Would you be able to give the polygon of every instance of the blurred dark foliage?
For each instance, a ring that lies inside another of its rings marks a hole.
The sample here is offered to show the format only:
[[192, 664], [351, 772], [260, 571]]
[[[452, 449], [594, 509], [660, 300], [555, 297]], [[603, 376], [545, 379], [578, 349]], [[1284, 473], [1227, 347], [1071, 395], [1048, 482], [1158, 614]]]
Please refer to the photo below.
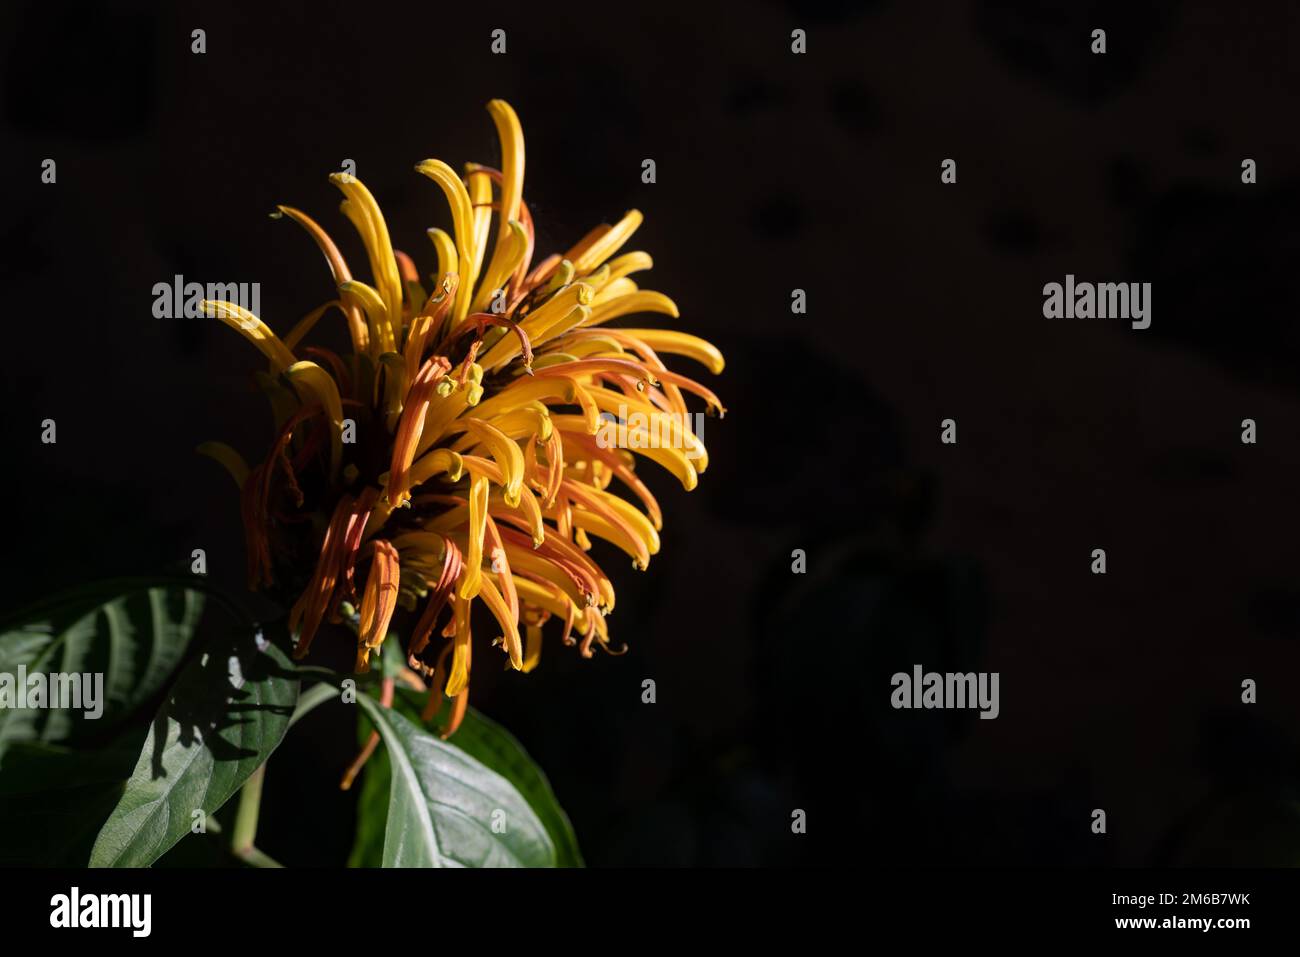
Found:
[[[1297, 704], [1278, 675], [1295, 674], [1300, 607], [1289, 541], [1300, 541], [1292, 491], [1300, 472], [1295, 291], [1297, 160], [1285, 130], [1296, 103], [1296, 14], [1284, 6], [1253, 13], [1208, 3], [770, 3], [735, 9], [403, 7], [381, 17], [354, 6], [111, 2], [85, 7], [22, 1], [2, 14], [4, 170], [14, 187], [0, 229], [0, 266], [12, 297], [3, 376], [8, 555], [0, 598], [8, 606], [87, 578], [187, 566], [191, 548], [205, 548], [214, 580], [240, 590], [244, 561], [234, 485], [193, 446], [220, 437], [254, 457], [270, 439], [270, 417], [250, 381], [258, 356], [217, 323], [151, 318], [152, 284], [172, 278], [261, 281], [265, 316], [281, 330], [330, 295], [326, 273], [309, 241], [264, 215], [278, 201], [308, 210], [361, 261], [326, 175], [349, 157], [381, 203], [398, 246], [429, 262], [424, 227], [447, 224], [439, 197], [410, 170], [424, 156], [493, 162], [497, 148], [482, 104], [504, 96], [520, 111], [528, 144], [527, 190], [544, 254], [636, 205], [648, 218], [637, 243], [657, 260], [645, 284], [675, 297], [687, 328], [718, 342], [730, 364], [716, 386], [730, 413], [705, 427], [713, 465], [691, 496], [648, 470], [667, 517], [663, 552], [641, 576], [604, 550], [620, 595], [611, 630], [628, 655], [584, 661], [556, 646], [528, 678], [476, 661], [473, 704], [514, 731], [549, 775], [592, 865], [1297, 863]], [[357, 733], [348, 716], [322, 710], [297, 728], [269, 766], [259, 846], [288, 864], [337, 865], [347, 858], [354, 798], [336, 788]], [[1154, 282], [1155, 320], [1151, 331], [1044, 324], [1038, 313], [1041, 283], [1095, 268], [1101, 277]], [[918, 662], [931, 669], [1001, 671], [1001, 717], [890, 710], [889, 676]], [[1242, 452], [1236, 422], [1258, 408], [1267, 444]], [[1084, 557], [1099, 539], [1112, 545], [1112, 572], [1089, 582]], [[1247, 711], [1237, 698], [1242, 675], [1262, 679], [1261, 704]], [[961, 445], [939, 449], [938, 419], [960, 419]], [[168, 863], [208, 861], [203, 842], [183, 842]], [[959, 157], [959, 187], [938, 186], [938, 162]], [[1239, 185], [1241, 157], [1260, 159], [1261, 185]], [[488, 54], [489, 30], [508, 29], [509, 55]], [[791, 288], [809, 290], [810, 314], [790, 315]], [[809, 30], [809, 54], [789, 55], [792, 28]], [[58, 185], [38, 183], [42, 158], [58, 159]], [[1105, 58], [1087, 52], [1093, 27], [1109, 32]], [[1109, 834], [1088, 832], [1093, 807], [1108, 809]], [[38, 444], [41, 419], [58, 421], [58, 444]], [[639, 183], [643, 157], [657, 159], [659, 183]], [[188, 52], [193, 28], [207, 30], [207, 55]], [[806, 550], [808, 574], [790, 574], [792, 550]], [[808, 834], [791, 834], [793, 809], [808, 812]], [[658, 703], [641, 704], [643, 679], [657, 681]]]

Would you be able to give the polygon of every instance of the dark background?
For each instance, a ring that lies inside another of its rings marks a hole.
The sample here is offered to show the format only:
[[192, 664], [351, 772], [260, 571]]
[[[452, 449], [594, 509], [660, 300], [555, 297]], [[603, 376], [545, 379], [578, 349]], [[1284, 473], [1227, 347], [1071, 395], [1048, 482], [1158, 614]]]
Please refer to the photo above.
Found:
[[[255, 459], [270, 439], [270, 414], [249, 381], [260, 357], [218, 322], [152, 318], [152, 284], [171, 279], [261, 282], [263, 318], [281, 333], [332, 292], [315, 245], [267, 211], [288, 202], [321, 221], [361, 273], [364, 257], [326, 176], [349, 157], [384, 209], [395, 244], [434, 269], [424, 228], [450, 221], [438, 190], [411, 170], [420, 159], [499, 162], [487, 100], [505, 97], [522, 117], [539, 257], [637, 206], [647, 219], [632, 245], [656, 259], [642, 283], [676, 299], [683, 328], [715, 341], [729, 360], [715, 386], [730, 414], [705, 426], [712, 465], [693, 494], [646, 468], [666, 515], [662, 552], [641, 575], [604, 550], [620, 598], [610, 628], [630, 653], [584, 661], [553, 639], [532, 676], [475, 668], [474, 705], [512, 729], [548, 773], [592, 865], [1300, 863], [1298, 722], [1300, 336], [1296, 335], [1300, 158], [1295, 135], [1300, 21], [1287, 4], [955, 2], [875, 3], [521, 5], [14, 3], [0, 13], [5, 199], [0, 246], [4, 298], [4, 608], [85, 579], [180, 567], [201, 546], [217, 582], [242, 589], [244, 560], [235, 487], [194, 445], [221, 438]], [[351, 841], [351, 798], [335, 788], [356, 732], [342, 711], [311, 717], [270, 763], [260, 846], [288, 864], [340, 865]], [[913, 666], [1001, 673], [1001, 717], [889, 709], [889, 675]], [[1137, 332], [1120, 320], [1045, 321], [1040, 288], [1070, 271], [1082, 280], [1152, 282], [1153, 327]], [[1109, 574], [1089, 574], [1091, 549], [1107, 549]], [[939, 184], [942, 158], [958, 160], [958, 185]], [[939, 444], [943, 417], [958, 420], [958, 445]], [[1259, 422], [1259, 444], [1240, 444], [1242, 418]], [[790, 314], [794, 287], [808, 290], [809, 314]], [[489, 53], [490, 31], [507, 30], [508, 54]], [[1259, 704], [1240, 703], [1244, 677], [1259, 682]], [[790, 54], [794, 27], [808, 30], [808, 54]], [[1239, 182], [1244, 157], [1257, 160], [1259, 184]], [[1108, 834], [1090, 833], [1092, 808], [1107, 810]], [[190, 54], [191, 29], [207, 30], [207, 54]], [[57, 445], [39, 443], [43, 418], [57, 420]], [[808, 574], [791, 574], [791, 549], [807, 550]], [[58, 161], [56, 186], [39, 182], [44, 157]], [[1096, 27], [1109, 33], [1104, 57], [1088, 51]], [[808, 834], [790, 833], [794, 808], [808, 812]], [[641, 704], [643, 679], [657, 681], [658, 703]], [[658, 183], [640, 183], [645, 157], [656, 159]]]

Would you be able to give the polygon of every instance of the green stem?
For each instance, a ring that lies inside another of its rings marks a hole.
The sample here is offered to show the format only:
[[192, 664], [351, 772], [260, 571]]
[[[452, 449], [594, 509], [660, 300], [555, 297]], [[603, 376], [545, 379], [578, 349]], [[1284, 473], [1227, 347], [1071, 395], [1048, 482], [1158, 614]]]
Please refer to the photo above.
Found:
[[283, 868], [283, 866], [255, 847], [249, 849], [242, 855], [242, 859], [249, 864], [256, 867], [267, 868]]
[[249, 777], [242, 788], [232, 838], [232, 848], [237, 855], [252, 848], [255, 841], [263, 783], [265, 775], [266, 763], [262, 764]]
[[263, 867], [278, 867], [282, 866], [255, 847], [255, 843], [266, 764], [262, 764], [249, 777], [242, 788], [232, 837], [231, 849], [235, 856], [254, 866]]

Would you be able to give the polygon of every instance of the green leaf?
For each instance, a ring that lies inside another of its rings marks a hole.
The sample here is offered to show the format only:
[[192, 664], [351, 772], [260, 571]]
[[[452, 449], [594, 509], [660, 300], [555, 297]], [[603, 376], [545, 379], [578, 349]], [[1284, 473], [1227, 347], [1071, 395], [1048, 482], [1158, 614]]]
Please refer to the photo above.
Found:
[[[356, 827], [353, 846], [347, 865], [353, 868], [382, 867], [389, 798], [391, 774], [386, 748], [380, 746], [372, 755], [366, 764], [361, 777], [361, 784], [356, 811]], [[362, 716], [360, 722], [362, 743], [372, 730], [369, 721]]]
[[12, 742], [0, 757], [0, 867], [85, 867], [99, 827], [115, 806], [138, 755], [144, 730], [139, 729], [94, 751], [76, 751], [65, 747], [34, 742]]
[[153, 723], [122, 797], [101, 829], [91, 855], [90, 866], [148, 866], [190, 832], [195, 810], [210, 815], [220, 808], [270, 755], [285, 734], [299, 694], [299, 676], [287, 656], [288, 638], [282, 622], [274, 628], [274, 643], [252, 628], [232, 628], [225, 641], [215, 643], [185, 668]]
[[[0, 752], [15, 741], [75, 744], [97, 736], [101, 741], [144, 703], [161, 691], [173, 674], [197, 628], [204, 608], [204, 593], [190, 580], [164, 582], [154, 579], [124, 579], [98, 583], [48, 599], [18, 615], [0, 633], [0, 699], [8, 706], [0, 707]], [[84, 696], [74, 708], [18, 707], [5, 699], [37, 674], [44, 675], [47, 687], [53, 688], [52, 673], [64, 676], [58, 683], [68, 692], [74, 677], [78, 692], [91, 691], [95, 707]], [[98, 718], [86, 717], [101, 708]]]
[[373, 697], [363, 694], [357, 698], [385, 743], [391, 774], [382, 862], [385, 867], [550, 867], [556, 865], [556, 851], [541, 821], [510, 782], [459, 749], [444, 742], [396, 711], [383, 708]]
[[[585, 867], [573, 827], [543, 773], [517, 740], [507, 730], [471, 707], [456, 733], [448, 741], [508, 780], [525, 799], [544, 826], [556, 850], [556, 865], [562, 867]], [[350, 867], [381, 867], [389, 790], [390, 771], [385, 750], [381, 748], [372, 756], [363, 773], [357, 808], [356, 834], [349, 862]], [[428, 694], [416, 695], [404, 689], [397, 689], [393, 708], [417, 723]], [[364, 716], [359, 723], [359, 741], [363, 744], [373, 728]]]
[[569, 818], [560, 805], [545, 775], [514, 736], [500, 725], [471, 708], [467, 712], [459, 728], [448, 740], [455, 745], [510, 781], [527, 801], [544, 825], [556, 849], [558, 867], [584, 867], [584, 862]]

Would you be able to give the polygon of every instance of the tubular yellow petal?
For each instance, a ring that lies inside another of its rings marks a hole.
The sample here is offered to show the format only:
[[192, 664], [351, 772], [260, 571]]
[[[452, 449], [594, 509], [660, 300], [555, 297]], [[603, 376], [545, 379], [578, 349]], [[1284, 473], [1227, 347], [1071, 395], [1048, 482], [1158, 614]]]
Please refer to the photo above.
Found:
[[[611, 231], [612, 227], [605, 223], [592, 228], [588, 233], [568, 250], [564, 254], [563, 258], [575, 262], [600, 239]], [[539, 278], [544, 279], [548, 274], [539, 274]]]
[[641, 213], [635, 209], [627, 212], [621, 220], [594, 242], [574, 260], [575, 270], [581, 275], [597, 267], [621, 248], [641, 224], [643, 218]]
[[[430, 401], [435, 395], [437, 380], [447, 373], [449, 365], [444, 357], [436, 357], [427, 361], [420, 369], [406, 397], [394, 438], [390, 469], [386, 483], [385, 499], [394, 507], [403, 505], [409, 497], [409, 490], [412, 484], [411, 466], [415, 456], [418, 441], [422, 433]], [[425, 466], [447, 470], [453, 467], [460, 468], [459, 459], [433, 460]], [[405, 375], [406, 363], [398, 358], [396, 363]], [[390, 369], [390, 382], [398, 375]]]
[[392, 544], [401, 551], [409, 552], [404, 558], [409, 566], [413, 566], [417, 561], [417, 556], [421, 554], [431, 556], [430, 561], [433, 565], [441, 562], [446, 540], [443, 535], [433, 532], [425, 531], [423, 532], [405, 532], [393, 537]]
[[403, 347], [402, 352], [405, 362], [408, 379], [414, 378], [423, 360], [424, 349], [435, 324], [434, 318], [429, 315], [416, 315], [411, 320], [408, 326], [406, 342]]
[[605, 264], [588, 273], [582, 280], [593, 287], [597, 294], [593, 298], [593, 302], [597, 301], [599, 294], [609, 280], [610, 269], [608, 264]]
[[[518, 505], [510, 505], [505, 501], [504, 490], [492, 488], [489, 495], [489, 514], [501, 518], [512, 518], [527, 525], [535, 548], [544, 542], [546, 529], [541, 509], [536, 497], [529, 489], [522, 489]], [[452, 531], [468, 520], [468, 506], [455, 506], [437, 517], [426, 521], [423, 527], [432, 531]], [[490, 481], [500, 485], [503, 479], [499, 468], [494, 462], [475, 456], [468, 456], [465, 463], [467, 469], [474, 475], [483, 475]]]
[[575, 271], [572, 262], [567, 259], [561, 259], [546, 283], [542, 286], [538, 295], [544, 298], [569, 285], [573, 280]]
[[576, 614], [578, 607], [560, 587], [549, 581], [540, 582], [515, 575], [515, 585], [521, 600], [544, 609], [561, 618], [566, 618], [571, 608]]
[[206, 315], [217, 318], [240, 333], [260, 350], [270, 362], [275, 372], [282, 373], [296, 361], [294, 355], [274, 333], [257, 317], [239, 305], [225, 301], [202, 300], [200, 310]]
[[592, 309], [585, 305], [577, 305], [559, 320], [552, 323], [546, 331], [542, 333], [537, 341], [538, 345], [560, 337], [572, 330], [588, 324], [592, 315]]
[[470, 312], [488, 311], [495, 293], [504, 288], [509, 279], [522, 261], [527, 249], [528, 238], [523, 226], [518, 222], [513, 220], [507, 223], [503, 238], [499, 239], [493, 258], [484, 274], [478, 291], [471, 303]]
[[294, 658], [300, 660], [308, 653], [311, 643], [328, 609], [339, 575], [345, 535], [352, 516], [352, 501], [346, 497], [338, 502], [325, 534], [320, 556], [311, 580], [305, 590], [291, 609], [288, 622], [290, 634], [297, 634], [298, 640], [293, 652]]
[[[681, 449], [653, 445], [648, 431], [628, 428], [630, 451], [654, 461], [676, 476], [688, 492], [698, 485], [698, 473], [692, 462]], [[571, 433], [587, 439], [591, 434], [587, 430], [587, 421], [583, 416], [563, 415], [552, 415], [552, 423], [566, 440]]]
[[491, 423], [511, 439], [534, 438], [543, 441], [549, 438], [552, 428], [549, 417], [549, 411], [542, 403], [532, 402], [521, 407], [494, 417]]
[[[538, 416], [529, 408], [497, 417], [490, 423], [499, 429], [511, 441], [523, 440], [525, 444], [521, 450], [524, 461], [523, 479], [528, 479], [531, 473], [527, 449], [536, 441], [536, 429], [543, 427], [551, 431], [549, 419]], [[444, 438], [449, 438], [457, 433], [464, 433], [452, 442], [450, 448], [463, 454], [472, 452], [484, 443], [482, 435], [471, 430], [465, 424], [466, 420], [462, 419], [453, 424], [446, 432]]]
[[476, 281], [483, 273], [487, 244], [491, 234], [492, 198], [492, 181], [487, 172], [472, 166], [466, 169], [465, 179], [473, 213], [474, 242], [471, 260], [471, 269]]
[[555, 323], [569, 314], [574, 307], [589, 305], [595, 293], [594, 288], [585, 282], [575, 282], [559, 290], [542, 305], [531, 312], [522, 322], [524, 329], [534, 341]]
[[[572, 517], [575, 526], [592, 532], [619, 546], [632, 557], [637, 567], [643, 569], [647, 566], [651, 552], [650, 544], [652, 540], [656, 552], [658, 548], [658, 536], [647, 520], [643, 522], [634, 524], [626, 520], [604, 500], [596, 495], [597, 490], [580, 482], [569, 480], [564, 483], [563, 489], [580, 507], [573, 508]], [[650, 537], [641, 534], [643, 528]]]
[[437, 276], [458, 275], [459, 259], [455, 243], [452, 237], [443, 230], [436, 228], [429, 228], [427, 233], [433, 243], [438, 260], [438, 269]]
[[[376, 287], [386, 308], [388, 320], [391, 325], [390, 336], [394, 337], [401, 333], [402, 313], [402, 284], [397, 262], [384, 218], [373, 196], [360, 180], [350, 174], [336, 173], [330, 176], [330, 181], [344, 193], [349, 205], [349, 216], [357, 226], [365, 245]], [[393, 351], [391, 346], [384, 351]], [[357, 219], [364, 221], [364, 226]]]
[[431, 398], [423, 429], [417, 447], [417, 455], [422, 454], [443, 436], [448, 425], [463, 413], [470, 403], [470, 391], [468, 385], [463, 388], [456, 387], [452, 378], [444, 378], [440, 384], [453, 390], [444, 395], [440, 393]]
[[466, 455], [462, 457], [467, 471], [472, 476], [483, 476], [490, 482], [500, 486], [504, 485], [505, 479], [500, 467], [494, 460], [475, 455]]
[[[502, 224], [519, 219], [519, 205], [522, 198], [525, 163], [524, 141], [521, 123], [512, 107], [502, 99], [493, 99], [487, 105], [487, 109], [496, 127], [501, 146], [502, 166], [502, 180], [500, 214]], [[505, 236], [504, 226], [499, 232], [499, 240]]]
[[530, 534], [532, 535], [534, 546], [540, 545], [545, 539], [545, 527], [542, 512], [536, 496], [528, 488], [522, 490], [518, 507], [529, 527]]
[[[391, 514], [393, 508], [385, 499], [376, 502], [367, 520], [362, 537], [362, 541], [369, 541], [383, 526]], [[387, 479], [386, 473], [381, 479], [381, 486]]]
[[542, 625], [529, 622], [526, 626], [525, 653], [521, 670], [526, 674], [535, 669], [540, 660], [542, 641]]
[[358, 280], [353, 280], [340, 284], [339, 290], [346, 295], [354, 297], [361, 306], [367, 318], [372, 357], [396, 351], [396, 347], [393, 327], [389, 319], [388, 308], [376, 289]]
[[[603, 334], [609, 330], [582, 330], [573, 334], [566, 334], [564, 341], [552, 340], [552, 348], [563, 348], [568, 355], [575, 359], [590, 357], [623, 357], [625, 352], [623, 344], [619, 340]], [[540, 356], [535, 362], [535, 369], [541, 360]]]
[[686, 390], [704, 399], [712, 412], [720, 418], [724, 416], [726, 411], [719, 398], [710, 390], [697, 381], [673, 372], [665, 368], [659, 368], [654, 370], [652, 374], [661, 379], [665, 389], [670, 387]]
[[[556, 293], [542, 305], [532, 311], [519, 325], [534, 345], [544, 340], [544, 335], [550, 327], [570, 314], [575, 306], [587, 306], [595, 290], [589, 284], [578, 282], [565, 287]], [[517, 337], [510, 336], [503, 338], [478, 360], [485, 369], [494, 369], [512, 360], [522, 350]]]
[[491, 514], [491, 502], [489, 502], [489, 513], [485, 527], [485, 544], [488, 549], [489, 565], [492, 570], [501, 573], [501, 577], [496, 580], [500, 586], [501, 594], [505, 601], [511, 617], [518, 622], [520, 610], [517, 591], [514, 586], [507, 558], [505, 554], [503, 540], [498, 527]]
[[559, 254], [554, 253], [545, 257], [531, 269], [527, 272], [518, 289], [519, 297], [533, 293], [545, 283], [558, 267], [563, 259]]
[[[453, 599], [453, 620], [455, 631], [451, 669], [443, 692], [449, 697], [455, 697], [465, 691], [468, 685], [471, 662], [471, 633], [469, 609], [470, 602], [463, 599]], [[462, 573], [462, 578], [468, 571], [467, 567]]]
[[364, 664], [368, 658], [368, 652], [382, 645], [395, 610], [400, 578], [399, 553], [392, 543], [377, 539], [374, 543], [374, 555], [359, 611], [359, 664]]
[[613, 544], [633, 559], [634, 567], [644, 570], [648, 561], [648, 555], [645, 550], [645, 543], [630, 534], [606, 516], [585, 509], [575, 508], [573, 512], [573, 519], [575, 530], [588, 532]]
[[248, 477], [250, 470], [246, 462], [240, 453], [225, 443], [214, 441], [201, 443], [195, 451], [216, 461], [226, 469], [235, 481], [238, 487], [242, 489]]
[[504, 479], [506, 503], [514, 507], [519, 504], [524, 472], [524, 461], [523, 454], [518, 444], [495, 426], [478, 418], [465, 418], [454, 424], [453, 429], [463, 428], [486, 446], [502, 472]]
[[671, 299], [661, 293], [643, 290], [616, 298], [593, 307], [592, 316], [587, 325], [594, 326], [621, 316], [643, 312], [650, 312], [666, 314], [673, 318], [679, 318], [679, 311]]
[[394, 352], [386, 352], [379, 357], [379, 366], [383, 373], [383, 408], [385, 415], [385, 426], [389, 432], [393, 431], [400, 416], [410, 383], [407, 364], [404, 357]]
[[575, 382], [575, 399], [582, 411], [587, 434], [594, 435], [599, 429], [601, 421], [599, 408], [586, 388]]
[[[280, 205], [272, 217], [286, 216], [301, 226], [312, 237], [327, 260], [335, 286], [350, 281], [352, 276], [345, 260], [328, 234], [310, 217], [293, 207]], [[342, 305], [347, 320], [354, 351], [364, 352], [368, 344], [368, 330], [358, 305], [350, 300], [345, 299]]]
[[505, 548], [512, 569], [516, 573], [516, 586], [520, 594], [529, 600], [527, 588], [521, 575], [529, 575], [547, 582], [561, 590], [565, 596], [579, 608], [586, 607], [588, 598], [575, 578], [555, 563], [542, 556], [507, 542]]
[[627, 276], [634, 272], [645, 271], [653, 268], [653, 261], [649, 254], [641, 251], [634, 251], [622, 255], [610, 260], [608, 264], [610, 271], [608, 281], [610, 283]]
[[414, 461], [409, 470], [409, 488], [416, 488], [437, 474], [446, 473], [451, 481], [459, 481], [464, 472], [464, 463], [461, 455], [449, 449], [439, 448]]
[[[594, 590], [583, 585], [583, 592], [591, 591], [591, 602], [603, 606], [607, 612], [613, 610], [615, 599], [614, 590], [608, 578], [600, 568], [587, 554], [560, 536], [550, 536], [536, 553], [530, 552], [546, 559], [552, 567], [557, 567], [557, 561], [566, 562], [572, 571], [580, 577], [585, 576], [593, 584]], [[579, 603], [588, 603], [585, 595], [579, 599]], [[518, 559], [511, 552], [512, 559], [517, 565]]]
[[626, 500], [607, 491], [591, 487], [583, 491], [614, 513], [636, 532], [637, 537], [644, 543], [649, 554], [654, 555], [660, 551], [660, 537], [650, 518]]
[[720, 374], [725, 366], [724, 356], [713, 344], [699, 337], [678, 331], [658, 329], [612, 329], [600, 331], [606, 336], [621, 341], [636, 340], [648, 346], [657, 353], [683, 355], [704, 365], [714, 374]]
[[564, 376], [532, 377], [525, 376], [516, 379], [494, 396], [480, 403], [476, 408], [475, 417], [489, 421], [495, 416], [519, 407], [528, 401], [550, 399], [560, 404], [573, 404], [576, 400], [576, 386], [572, 379]]
[[430, 338], [437, 335], [443, 324], [444, 319], [452, 304], [458, 279], [455, 274], [445, 274], [441, 281], [437, 292], [424, 307], [432, 306], [432, 311], [428, 314], [417, 315], [411, 322], [404, 350], [407, 366], [408, 374], [413, 380], [424, 360], [423, 353]]
[[467, 314], [471, 291], [477, 278], [472, 266], [472, 257], [474, 245], [474, 214], [469, 194], [463, 182], [449, 166], [439, 160], [429, 159], [417, 164], [416, 171], [432, 180], [442, 189], [451, 208], [456, 248], [458, 252], [458, 272], [460, 281], [453, 310], [453, 321], [458, 322]]
[[[633, 294], [639, 291], [639, 287], [633, 280], [626, 278], [621, 278], [608, 283], [604, 287], [597, 286], [598, 291], [592, 301], [593, 309], [614, 299]], [[597, 285], [594, 281], [592, 285]]]
[[[658, 444], [666, 444], [686, 450], [697, 472], [705, 472], [708, 464], [708, 454], [703, 442], [689, 429], [689, 422], [679, 416], [663, 412], [641, 398], [599, 387], [587, 387], [586, 391], [601, 411], [617, 416], [626, 414], [629, 418], [628, 438], [630, 443], [643, 437]], [[644, 418], [636, 418], [637, 413]]]
[[489, 483], [485, 477], [476, 474], [471, 480], [469, 501], [470, 513], [465, 569], [458, 588], [458, 594], [461, 599], [472, 599], [478, 595], [482, 576], [483, 543], [485, 532]]
[[511, 616], [505, 600], [489, 576], [483, 576], [480, 581], [481, 588], [478, 597], [482, 599], [503, 629], [502, 639], [512, 667], [516, 670], [523, 670], [522, 649], [517, 620]]
[[[601, 377], [616, 376], [629, 378], [642, 387], [658, 385], [654, 373], [647, 369], [644, 364], [634, 359], [613, 357], [603, 357], [574, 361], [554, 366], [547, 369], [543, 375], [568, 375], [592, 388], [599, 388], [594, 383]], [[637, 397], [635, 401], [645, 403], [644, 399]]]
[[613, 449], [600, 449], [593, 440], [584, 439], [585, 451], [594, 458], [602, 462], [612, 475], [618, 478], [641, 501], [652, 524], [657, 531], [663, 527], [662, 511], [653, 495], [633, 470], [634, 460], [630, 452]]
[[570, 353], [558, 352], [552, 352], [535, 359], [533, 366], [534, 373], [556, 365], [566, 364], [572, 362], [577, 361], [578, 357]]
[[285, 375], [305, 403], [313, 399], [322, 405], [331, 424], [331, 474], [336, 473], [341, 461], [342, 403], [335, 380], [321, 367], [312, 361], [299, 361], [286, 370]]

